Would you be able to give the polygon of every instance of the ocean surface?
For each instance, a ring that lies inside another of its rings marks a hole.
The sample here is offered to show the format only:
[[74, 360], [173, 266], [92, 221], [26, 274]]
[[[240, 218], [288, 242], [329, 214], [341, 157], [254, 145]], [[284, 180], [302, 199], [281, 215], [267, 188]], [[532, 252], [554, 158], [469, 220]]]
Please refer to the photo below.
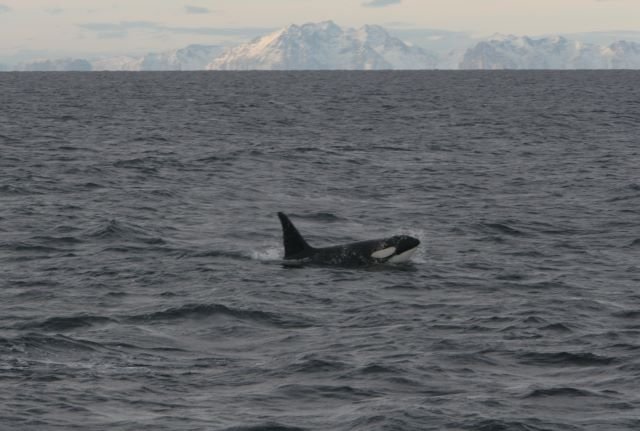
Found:
[[[187, 72], [175, 73], [0, 73], [0, 430], [350, 430], [607, 431], [640, 429], [640, 72]], [[276, 211], [287, 213], [312, 245], [322, 246], [405, 233], [420, 238], [422, 247], [409, 265], [357, 268], [283, 266], [281, 230]]]

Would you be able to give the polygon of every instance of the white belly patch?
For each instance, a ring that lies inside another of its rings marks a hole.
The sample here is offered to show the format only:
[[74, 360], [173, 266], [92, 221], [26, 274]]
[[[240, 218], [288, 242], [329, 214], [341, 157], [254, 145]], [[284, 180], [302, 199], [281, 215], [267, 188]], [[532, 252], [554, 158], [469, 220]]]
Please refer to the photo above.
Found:
[[400, 263], [408, 261], [413, 255], [417, 249], [417, 247], [414, 247], [414, 248], [407, 250], [400, 254], [394, 256], [390, 258], [388, 262], [393, 263]]
[[383, 259], [393, 255], [396, 251], [396, 247], [389, 247], [381, 250], [375, 251], [377, 252], [372, 253], [371, 257], [377, 259]]

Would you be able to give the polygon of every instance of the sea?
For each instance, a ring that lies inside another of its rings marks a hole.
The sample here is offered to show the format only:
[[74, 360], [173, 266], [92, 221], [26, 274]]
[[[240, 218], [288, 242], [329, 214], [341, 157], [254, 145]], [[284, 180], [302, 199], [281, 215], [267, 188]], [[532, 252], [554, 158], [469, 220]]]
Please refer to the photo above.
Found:
[[[0, 73], [0, 430], [170, 430], [273, 431], [336, 430], [611, 431], [640, 429], [640, 73], [636, 71], [466, 71], [368, 72]], [[418, 237], [422, 244], [410, 264], [361, 267], [293, 266], [284, 263], [279, 211], [287, 213], [311, 245], [325, 246], [402, 234]]]

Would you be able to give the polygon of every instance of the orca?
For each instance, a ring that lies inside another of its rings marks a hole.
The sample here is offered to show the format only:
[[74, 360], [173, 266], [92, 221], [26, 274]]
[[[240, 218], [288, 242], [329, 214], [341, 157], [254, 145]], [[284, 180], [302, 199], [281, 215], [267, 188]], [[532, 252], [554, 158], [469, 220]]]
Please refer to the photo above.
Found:
[[342, 245], [319, 248], [311, 247], [305, 240], [287, 216], [281, 212], [277, 212], [282, 226], [285, 254], [283, 259], [314, 264], [344, 266], [364, 266], [385, 263], [400, 263], [407, 262], [416, 251], [420, 241], [412, 237], [403, 235], [380, 239], [369, 240]]

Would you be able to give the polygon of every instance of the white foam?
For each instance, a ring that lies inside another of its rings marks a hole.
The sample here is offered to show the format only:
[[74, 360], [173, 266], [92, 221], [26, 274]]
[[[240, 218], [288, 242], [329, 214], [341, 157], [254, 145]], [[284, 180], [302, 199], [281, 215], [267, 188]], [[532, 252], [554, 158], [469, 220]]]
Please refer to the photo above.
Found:
[[250, 257], [255, 260], [264, 261], [278, 261], [283, 259], [281, 247], [270, 247], [265, 249], [259, 250], [252, 250], [250, 253]]

